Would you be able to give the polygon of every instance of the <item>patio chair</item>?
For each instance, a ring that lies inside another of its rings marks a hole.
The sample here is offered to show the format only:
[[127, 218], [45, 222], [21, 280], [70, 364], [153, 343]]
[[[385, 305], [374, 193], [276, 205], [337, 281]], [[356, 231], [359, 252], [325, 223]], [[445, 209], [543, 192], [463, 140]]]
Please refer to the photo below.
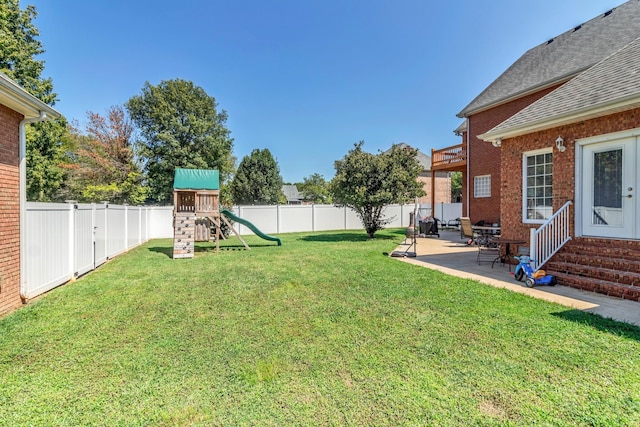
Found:
[[474, 244], [477, 237], [477, 234], [473, 230], [471, 222], [469, 217], [459, 217], [460, 225], [461, 239], [467, 239], [466, 242], [468, 246]]
[[500, 258], [500, 248], [498, 244], [494, 242], [489, 238], [477, 240], [478, 249], [477, 260], [478, 265], [483, 261], [490, 261], [492, 264], [492, 269], [496, 260]]

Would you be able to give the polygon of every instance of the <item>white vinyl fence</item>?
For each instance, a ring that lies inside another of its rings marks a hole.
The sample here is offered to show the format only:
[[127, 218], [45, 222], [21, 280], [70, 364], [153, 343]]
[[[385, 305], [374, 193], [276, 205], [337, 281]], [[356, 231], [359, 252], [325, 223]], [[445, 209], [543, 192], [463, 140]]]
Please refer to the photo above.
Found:
[[[73, 204], [28, 202], [26, 208], [23, 277], [21, 291], [26, 298], [32, 298], [96, 268], [108, 260], [153, 238], [173, 238], [173, 207], [140, 207], [106, 204]], [[351, 230], [362, 229], [362, 225], [356, 214], [348, 208], [340, 208], [330, 205], [278, 205], [274, 206], [237, 206], [232, 209], [236, 215], [251, 222], [264, 233], [271, 234], [336, 230]], [[389, 205], [383, 215], [391, 221], [387, 227], [405, 227], [409, 225], [409, 214], [415, 210], [415, 205]], [[445, 221], [461, 216], [461, 204], [443, 204], [436, 207], [436, 217]], [[427, 205], [421, 205], [416, 219], [431, 215], [431, 208]], [[236, 224], [239, 234], [253, 234], [247, 227]]]
[[111, 258], [155, 237], [172, 237], [172, 207], [139, 207], [104, 204], [73, 204], [28, 202], [26, 208], [24, 255], [24, 274], [22, 278], [22, 294], [27, 298], [33, 298], [73, 278], [92, 270]]
[[[295, 232], [307, 232], [337, 230], [352, 230], [363, 229], [362, 224], [355, 212], [347, 208], [330, 205], [271, 205], [269, 206], [236, 206], [232, 208], [234, 214], [252, 223], [261, 231], [268, 234], [275, 234]], [[409, 225], [409, 214], [415, 210], [415, 203], [405, 205], [389, 205], [382, 214], [391, 221], [386, 227], [405, 227]], [[462, 204], [443, 204], [436, 205], [436, 217], [444, 222], [458, 218], [462, 215]], [[418, 205], [417, 219], [431, 216], [431, 209], [429, 204]], [[241, 235], [252, 234], [251, 230], [237, 223], [236, 228]]]

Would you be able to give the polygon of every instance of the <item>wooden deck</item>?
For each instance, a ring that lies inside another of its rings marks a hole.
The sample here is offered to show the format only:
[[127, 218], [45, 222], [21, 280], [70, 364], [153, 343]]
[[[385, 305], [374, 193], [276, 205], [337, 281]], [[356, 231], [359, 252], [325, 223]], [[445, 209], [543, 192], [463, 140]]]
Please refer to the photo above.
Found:
[[460, 144], [437, 150], [432, 149], [432, 160], [431, 171], [462, 171], [466, 170], [467, 160], [467, 150], [463, 144]]

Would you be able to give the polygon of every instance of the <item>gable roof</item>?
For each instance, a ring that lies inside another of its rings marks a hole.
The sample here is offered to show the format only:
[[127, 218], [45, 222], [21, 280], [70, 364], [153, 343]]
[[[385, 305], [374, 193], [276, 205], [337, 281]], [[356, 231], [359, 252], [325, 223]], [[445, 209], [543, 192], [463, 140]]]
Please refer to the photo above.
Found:
[[467, 131], [468, 123], [469, 122], [465, 119], [454, 131], [454, 134], [460, 136], [465, 132]]
[[295, 184], [293, 185], [287, 184], [282, 186], [282, 191], [285, 196], [285, 197], [289, 202], [298, 201], [302, 201], [304, 196], [300, 193]]
[[185, 189], [194, 190], [220, 190], [219, 181], [219, 170], [193, 169], [188, 169], [176, 168], [174, 175], [174, 190], [178, 189], [187, 190]]
[[3, 73], [0, 72], [0, 103], [23, 115], [25, 119], [32, 119], [42, 117], [42, 113], [46, 114], [53, 118], [58, 118], [62, 115], [50, 106], [44, 103], [26, 91]]
[[546, 95], [479, 137], [485, 140], [510, 137], [584, 120], [634, 108], [640, 107], [640, 37], [568, 82]]
[[468, 117], [469, 115], [566, 81], [595, 64], [640, 36], [640, 0], [629, 0], [629, 1], [582, 24], [526, 52], [459, 113], [457, 117]]

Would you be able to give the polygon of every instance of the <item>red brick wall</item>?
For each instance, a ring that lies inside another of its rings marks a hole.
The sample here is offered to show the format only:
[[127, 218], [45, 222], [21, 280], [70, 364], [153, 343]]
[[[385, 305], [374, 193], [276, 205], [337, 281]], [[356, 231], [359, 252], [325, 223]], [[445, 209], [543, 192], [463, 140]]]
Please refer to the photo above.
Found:
[[[448, 172], [436, 172], [435, 179], [435, 197], [436, 203], [451, 203], [450, 180]], [[426, 195], [420, 198], [419, 199], [419, 203], [430, 204], [432, 191], [431, 188], [431, 171], [425, 171], [418, 176], [417, 180], [422, 183], [423, 191], [424, 189]]]
[[[480, 140], [477, 136], [488, 131], [557, 87], [555, 86], [475, 114], [468, 117], [470, 134], [468, 158], [469, 166], [469, 215], [473, 224], [481, 220], [488, 222], [497, 222], [502, 216], [500, 201], [501, 197], [501, 180], [500, 176], [501, 154], [501, 149], [493, 147], [491, 143]], [[474, 176], [491, 175], [491, 198], [474, 198]]]
[[0, 104], [0, 314], [21, 305], [20, 293], [20, 226], [19, 185], [19, 123], [23, 119], [22, 115]]
[[[501, 188], [502, 233], [504, 237], [529, 240], [529, 230], [536, 225], [522, 223], [522, 152], [551, 147], [555, 147], [555, 141], [558, 136], [562, 136], [567, 150], [563, 154], [554, 148], [553, 153], [553, 205], [554, 211], [561, 207], [569, 200], [576, 202], [575, 197], [575, 140], [604, 134], [633, 129], [640, 127], [640, 109], [632, 110], [553, 129], [529, 134], [502, 141]], [[572, 213], [570, 230], [574, 230], [574, 217]]]

